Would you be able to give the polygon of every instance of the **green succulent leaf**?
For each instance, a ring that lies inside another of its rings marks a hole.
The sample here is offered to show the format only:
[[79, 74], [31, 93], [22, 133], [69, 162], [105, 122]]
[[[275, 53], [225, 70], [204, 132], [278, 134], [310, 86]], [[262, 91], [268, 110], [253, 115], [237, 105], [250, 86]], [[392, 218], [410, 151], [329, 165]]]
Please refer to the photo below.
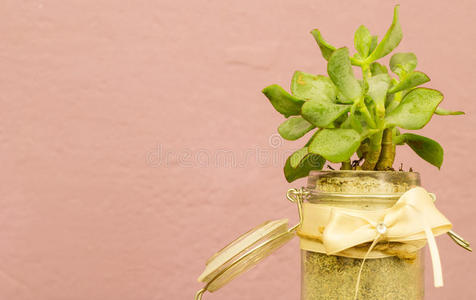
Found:
[[[297, 165], [294, 167], [291, 166], [291, 158], [294, 162], [299, 159], [305, 150], [300, 149], [291, 155], [287, 160], [284, 167], [284, 171], [285, 177], [288, 182], [292, 182], [300, 178], [308, 176], [309, 172], [313, 170], [321, 170], [323, 167], [326, 161], [322, 156], [314, 154], [308, 154], [303, 156]], [[300, 154], [294, 154], [299, 152]]]
[[402, 30], [399, 21], [399, 5], [395, 5], [394, 12], [393, 21], [390, 27], [385, 35], [381, 41], [370, 55], [367, 60], [367, 62], [372, 62], [380, 58], [385, 56], [398, 46], [402, 38]]
[[415, 134], [409, 133], [404, 133], [398, 137], [405, 143], [419, 156], [426, 161], [440, 169], [442, 164], [444, 155], [444, 151], [439, 143], [429, 138]]
[[350, 110], [350, 105], [334, 104], [335, 103], [316, 101], [308, 101], [302, 106], [301, 113], [304, 119], [305, 119], [312, 124], [317, 127], [324, 128], [328, 127], [334, 121], [344, 114]]
[[410, 52], [406, 53], [397, 53], [392, 56], [390, 62], [390, 67], [392, 71], [393, 72], [399, 76], [412, 72], [416, 67], [417, 65], [417, 58], [415, 54]]
[[309, 154], [308, 147], [304, 147], [294, 152], [290, 157], [290, 164], [292, 168], [297, 168], [303, 159]]
[[404, 77], [404, 78], [389, 90], [389, 93], [394, 93], [413, 88], [414, 87], [418, 86], [427, 82], [431, 80], [430, 79], [427, 75], [422, 72], [416, 71], [414, 71], [405, 76]]
[[442, 93], [436, 90], [425, 88], [417, 88], [410, 91], [402, 100], [398, 106], [387, 115], [386, 120], [387, 127], [396, 126], [406, 129], [414, 130], [423, 128], [428, 123], [439, 104], [443, 99]]
[[370, 46], [369, 53], [372, 53], [375, 49], [378, 44], [378, 36], [372, 36], [372, 38]]
[[375, 63], [370, 64], [370, 70], [372, 75], [374, 76], [380, 74], [388, 74], [388, 70], [386, 66], [382, 65], [377, 62], [373, 62]]
[[343, 123], [347, 120], [348, 116], [348, 114], [344, 113], [346, 114], [343, 114], [334, 121], [333, 123], [335, 126], [335, 128], [341, 127]]
[[339, 90], [343, 95], [347, 99], [351, 100], [354, 102], [358, 100], [361, 96], [362, 91], [361, 86], [355, 77], [353, 72], [348, 50], [345, 46], [344, 48], [340, 48], [334, 51], [329, 60], [327, 68], [330, 77]]
[[383, 118], [385, 113], [385, 104], [387, 92], [389, 87], [391, 78], [388, 74], [380, 74], [369, 78], [368, 83], [369, 87], [368, 92], [369, 97], [373, 100], [376, 106], [377, 113], [379, 114], [379, 117]]
[[296, 140], [303, 136], [308, 132], [314, 128], [315, 126], [310, 123], [300, 116], [296, 117], [291, 117], [285, 121], [279, 126], [278, 131], [283, 138], [287, 140]]
[[466, 114], [462, 111], [453, 111], [447, 110], [439, 107], [435, 110], [435, 114], [444, 116], [451, 115], [463, 115]]
[[341, 122], [340, 128], [349, 129], [353, 128], [352, 127], [351, 123], [352, 119], [351, 118], [351, 114], [349, 113], [348, 115], [342, 123]]
[[315, 29], [311, 31], [311, 33], [315, 39], [321, 51], [323, 57], [327, 60], [329, 60], [329, 59], [332, 54], [336, 49], [335, 47], [327, 43], [322, 36], [319, 30], [317, 29]]
[[301, 106], [303, 105], [305, 101], [291, 95], [278, 85], [274, 84], [267, 87], [262, 90], [263, 94], [268, 98], [275, 109], [286, 117], [294, 115], [300, 115], [301, 110]]
[[330, 78], [320, 75], [315, 75], [299, 71], [296, 71], [292, 77], [291, 86], [291, 91], [293, 95], [299, 98], [307, 100], [315, 100], [324, 101], [326, 100], [332, 102], [336, 99], [337, 95], [337, 89], [333, 83]]
[[354, 44], [355, 48], [358, 52], [359, 53], [361, 58], [365, 58], [369, 55], [369, 51], [371, 46], [372, 41], [372, 37], [368, 29], [363, 25], [362, 25], [356, 30], [354, 38]]
[[368, 127], [364, 120], [363, 120], [361, 116], [357, 111], [353, 116], [349, 116], [351, 127], [353, 129], [359, 133], [360, 134], [362, 134], [367, 127]]
[[347, 99], [338, 89], [337, 91], [337, 95], [336, 102], [339, 103], [348, 104], [352, 104], [353, 102], [353, 100]]
[[367, 130], [368, 127], [366, 123], [361, 114], [357, 111], [356, 110], [353, 114], [352, 111], [351, 111], [345, 121], [341, 124], [340, 128], [347, 129], [352, 129], [356, 131], [360, 134]]
[[339, 128], [335, 129], [322, 129], [316, 134], [309, 145], [309, 152], [315, 154], [321, 155], [325, 159], [335, 163], [346, 161], [355, 153], [359, 146], [361, 138], [358, 132], [352, 129], [346, 129]]

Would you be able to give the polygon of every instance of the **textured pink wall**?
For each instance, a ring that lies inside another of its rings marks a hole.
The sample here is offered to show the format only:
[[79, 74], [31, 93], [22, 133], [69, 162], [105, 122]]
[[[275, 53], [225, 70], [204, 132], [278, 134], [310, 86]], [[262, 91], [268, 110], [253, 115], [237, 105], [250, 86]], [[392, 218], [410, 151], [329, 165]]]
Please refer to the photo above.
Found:
[[[391, 20], [393, 1], [253, 1], [144, 1], [72, 1], [10, 0], [0, 4], [0, 300], [114, 300], [191, 299], [200, 285], [195, 280], [202, 270], [206, 258], [235, 236], [266, 219], [286, 217], [296, 220], [296, 210], [283, 197], [287, 188], [300, 186], [302, 182], [287, 185], [281, 172], [284, 153], [300, 143], [282, 142], [273, 135], [281, 119], [259, 91], [268, 84], [277, 83], [288, 86], [293, 70], [325, 73], [325, 64], [309, 32], [317, 26], [334, 45], [352, 45], [353, 32], [362, 22], [382, 37]], [[431, 86], [442, 90], [446, 96], [445, 108], [466, 110], [464, 117], [436, 117], [423, 132], [444, 144], [447, 156], [440, 172], [423, 162], [407, 149], [402, 148], [397, 160], [421, 172], [425, 187], [439, 195], [438, 207], [453, 221], [458, 232], [476, 243], [474, 186], [476, 174], [474, 157], [476, 120], [474, 72], [476, 42], [475, 1], [400, 1], [404, 38], [399, 51], [413, 51], [419, 56], [420, 66], [432, 79]], [[296, 239], [274, 256], [207, 299], [299, 299], [299, 254]], [[427, 281], [427, 299], [476, 299], [474, 287], [476, 258], [457, 247], [446, 236], [438, 239], [443, 262], [446, 286], [438, 290], [431, 287], [431, 276]]]

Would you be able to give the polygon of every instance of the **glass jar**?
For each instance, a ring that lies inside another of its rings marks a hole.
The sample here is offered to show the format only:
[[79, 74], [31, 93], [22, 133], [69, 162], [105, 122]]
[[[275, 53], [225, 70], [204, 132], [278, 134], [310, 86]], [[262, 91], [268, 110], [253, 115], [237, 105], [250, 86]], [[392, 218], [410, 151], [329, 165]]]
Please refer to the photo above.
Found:
[[[314, 171], [309, 174], [307, 188], [310, 193], [307, 201], [320, 205], [324, 205], [362, 210], [377, 210], [386, 209], [394, 205], [402, 194], [413, 187], [420, 186], [420, 179], [419, 174], [414, 172], [372, 171]], [[360, 279], [358, 300], [423, 300], [424, 288], [423, 258], [420, 250], [410, 255], [368, 259], [364, 263]], [[301, 249], [302, 263], [302, 279], [301, 300], [354, 300], [356, 286], [359, 270], [362, 264], [362, 259], [331, 255]]]

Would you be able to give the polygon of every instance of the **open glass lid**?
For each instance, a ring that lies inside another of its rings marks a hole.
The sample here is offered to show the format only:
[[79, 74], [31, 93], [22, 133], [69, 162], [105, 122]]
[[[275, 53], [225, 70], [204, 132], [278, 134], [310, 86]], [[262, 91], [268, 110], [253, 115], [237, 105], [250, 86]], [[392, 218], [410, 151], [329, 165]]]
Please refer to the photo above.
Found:
[[[199, 300], [206, 291], [213, 292], [219, 289], [237, 276], [251, 268], [289, 241], [295, 236], [295, 232], [300, 223], [290, 228], [287, 219], [278, 219], [280, 220], [268, 221], [256, 227], [239, 237], [208, 259], [204, 272], [199, 276], [198, 281], [205, 283], [205, 287], [198, 291], [195, 296], [195, 300]], [[298, 205], [300, 218], [301, 216], [301, 206], [303, 197], [303, 189], [298, 190], [292, 189], [287, 192], [287, 198]]]

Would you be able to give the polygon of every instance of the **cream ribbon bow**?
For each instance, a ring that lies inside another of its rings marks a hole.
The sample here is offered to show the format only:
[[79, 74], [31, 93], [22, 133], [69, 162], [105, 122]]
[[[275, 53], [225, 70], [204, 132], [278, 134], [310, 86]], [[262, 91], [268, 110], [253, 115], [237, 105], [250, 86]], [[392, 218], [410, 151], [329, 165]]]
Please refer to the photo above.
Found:
[[[424, 240], [428, 241], [432, 261], [435, 287], [443, 286], [443, 279], [440, 259], [435, 237], [449, 231], [452, 225], [448, 219], [439, 212], [433, 203], [433, 199], [425, 189], [420, 187], [415, 187], [403, 194], [393, 207], [386, 209], [375, 211], [354, 210], [326, 205], [307, 203], [303, 204], [303, 221], [298, 233], [301, 238], [301, 248], [312, 251], [323, 252], [319, 244], [322, 244], [324, 249], [327, 254], [339, 255], [356, 246], [366, 243], [373, 242], [364, 256], [359, 256], [364, 259], [387, 256], [389, 255], [370, 255], [378, 241], [398, 242], [415, 246], [419, 248], [424, 247]], [[361, 277], [359, 272], [358, 282]]]

